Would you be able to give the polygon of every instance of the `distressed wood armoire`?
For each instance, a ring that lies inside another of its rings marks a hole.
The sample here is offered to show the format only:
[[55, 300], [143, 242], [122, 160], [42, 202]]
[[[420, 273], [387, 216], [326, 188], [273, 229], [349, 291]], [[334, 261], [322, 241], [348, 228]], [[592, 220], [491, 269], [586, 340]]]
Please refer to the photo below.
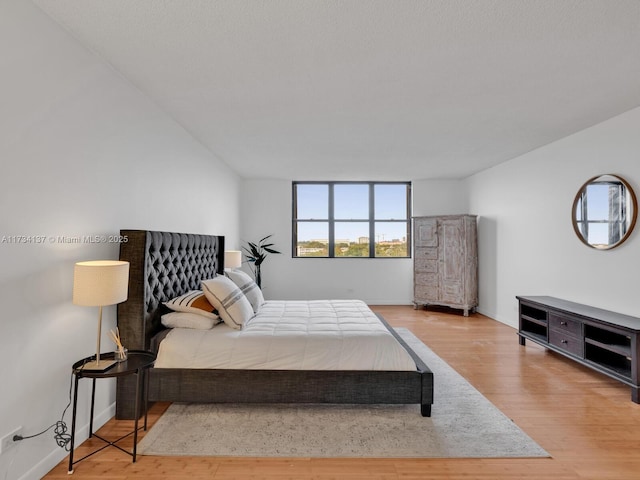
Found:
[[478, 284], [477, 219], [476, 215], [447, 215], [445, 216], [428, 216], [414, 217], [414, 304], [416, 309], [422, 306], [439, 305], [463, 310], [466, 317], [478, 305]]

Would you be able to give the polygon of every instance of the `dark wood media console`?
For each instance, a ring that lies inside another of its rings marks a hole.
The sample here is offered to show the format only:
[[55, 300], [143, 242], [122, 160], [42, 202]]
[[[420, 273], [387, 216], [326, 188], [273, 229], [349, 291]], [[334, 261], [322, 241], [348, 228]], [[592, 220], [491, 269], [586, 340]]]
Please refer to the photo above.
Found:
[[571, 359], [631, 386], [631, 398], [633, 402], [640, 403], [639, 391], [640, 387], [640, 318], [629, 316], [548, 296], [517, 296], [519, 303], [519, 340], [521, 346], [528, 339]]

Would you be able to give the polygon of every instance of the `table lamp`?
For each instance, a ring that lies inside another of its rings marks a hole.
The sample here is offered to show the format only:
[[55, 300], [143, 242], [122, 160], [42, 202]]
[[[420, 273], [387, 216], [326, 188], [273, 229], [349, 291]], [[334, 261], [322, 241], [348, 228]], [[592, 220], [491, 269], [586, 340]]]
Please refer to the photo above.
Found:
[[102, 311], [103, 306], [113, 305], [125, 301], [128, 295], [129, 267], [129, 262], [107, 260], [76, 262], [74, 269], [73, 303], [82, 306], [99, 306], [98, 321], [97, 348], [95, 361], [87, 362], [82, 369], [96, 371], [104, 371], [116, 364], [115, 360], [100, 360], [100, 354]]
[[241, 267], [242, 261], [242, 252], [234, 250], [226, 250], [224, 257], [224, 265], [225, 269], [233, 270]]

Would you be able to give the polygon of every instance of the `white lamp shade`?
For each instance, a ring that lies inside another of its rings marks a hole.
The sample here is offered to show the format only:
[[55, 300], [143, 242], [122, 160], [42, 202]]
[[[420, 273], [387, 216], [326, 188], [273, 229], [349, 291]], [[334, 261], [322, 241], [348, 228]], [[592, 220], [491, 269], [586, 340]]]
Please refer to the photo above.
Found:
[[104, 306], [116, 304], [125, 301], [128, 295], [129, 269], [129, 262], [107, 260], [76, 262], [74, 269], [73, 304], [87, 306]]
[[224, 258], [224, 267], [231, 269], [240, 268], [242, 263], [242, 252], [235, 250], [226, 250]]

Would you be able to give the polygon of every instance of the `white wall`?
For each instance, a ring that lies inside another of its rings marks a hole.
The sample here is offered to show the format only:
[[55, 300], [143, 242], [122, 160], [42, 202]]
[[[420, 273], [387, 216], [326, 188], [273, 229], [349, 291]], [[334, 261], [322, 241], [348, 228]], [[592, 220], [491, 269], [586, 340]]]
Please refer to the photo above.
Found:
[[[267, 299], [299, 299], [356, 298], [371, 304], [411, 304], [413, 297], [412, 259], [348, 259], [292, 258], [291, 230], [292, 200], [291, 181], [275, 180], [245, 180], [243, 184], [242, 221], [242, 241], [255, 241], [269, 234], [273, 234], [272, 238], [282, 255], [272, 255], [267, 258], [262, 269], [264, 294]], [[413, 215], [428, 215], [466, 213], [467, 197], [463, 190], [464, 182], [444, 180], [440, 181], [424, 181], [413, 181]]]
[[636, 302], [638, 281], [637, 268], [640, 263], [640, 227], [636, 229], [623, 245], [610, 251], [598, 251], [582, 244], [573, 231], [571, 220], [572, 203], [580, 187], [591, 177], [606, 173], [619, 174], [630, 183], [636, 194], [640, 193], [640, 108], [631, 111], [469, 178], [468, 183], [470, 211], [479, 215], [479, 264], [480, 312], [512, 326], [517, 326], [517, 302], [514, 295], [548, 295], [636, 316], [640, 315], [640, 310]]
[[[71, 363], [95, 352], [97, 309], [72, 305], [71, 299], [74, 261], [118, 257], [117, 243], [63, 244], [55, 240], [59, 236], [117, 234], [120, 228], [154, 229], [226, 235], [230, 246], [239, 243], [239, 178], [107, 65], [79, 45], [28, 1], [6, 0], [0, 3], [0, 188], [0, 303], [3, 307], [0, 323], [0, 378], [2, 397], [0, 404], [0, 436], [21, 425], [25, 435], [37, 433], [58, 420], [68, 400]], [[39, 478], [68, 453], [57, 447], [51, 433], [21, 443], [0, 457], [0, 479]], [[98, 426], [112, 416], [116, 385], [111, 380], [98, 382], [97, 403]], [[89, 382], [79, 390], [81, 441], [86, 436]], [[115, 325], [115, 307], [107, 307], [104, 320], [103, 351], [113, 349], [105, 334]], [[10, 243], [12, 235], [43, 235], [44, 243]], [[65, 417], [70, 428], [70, 410]]]

